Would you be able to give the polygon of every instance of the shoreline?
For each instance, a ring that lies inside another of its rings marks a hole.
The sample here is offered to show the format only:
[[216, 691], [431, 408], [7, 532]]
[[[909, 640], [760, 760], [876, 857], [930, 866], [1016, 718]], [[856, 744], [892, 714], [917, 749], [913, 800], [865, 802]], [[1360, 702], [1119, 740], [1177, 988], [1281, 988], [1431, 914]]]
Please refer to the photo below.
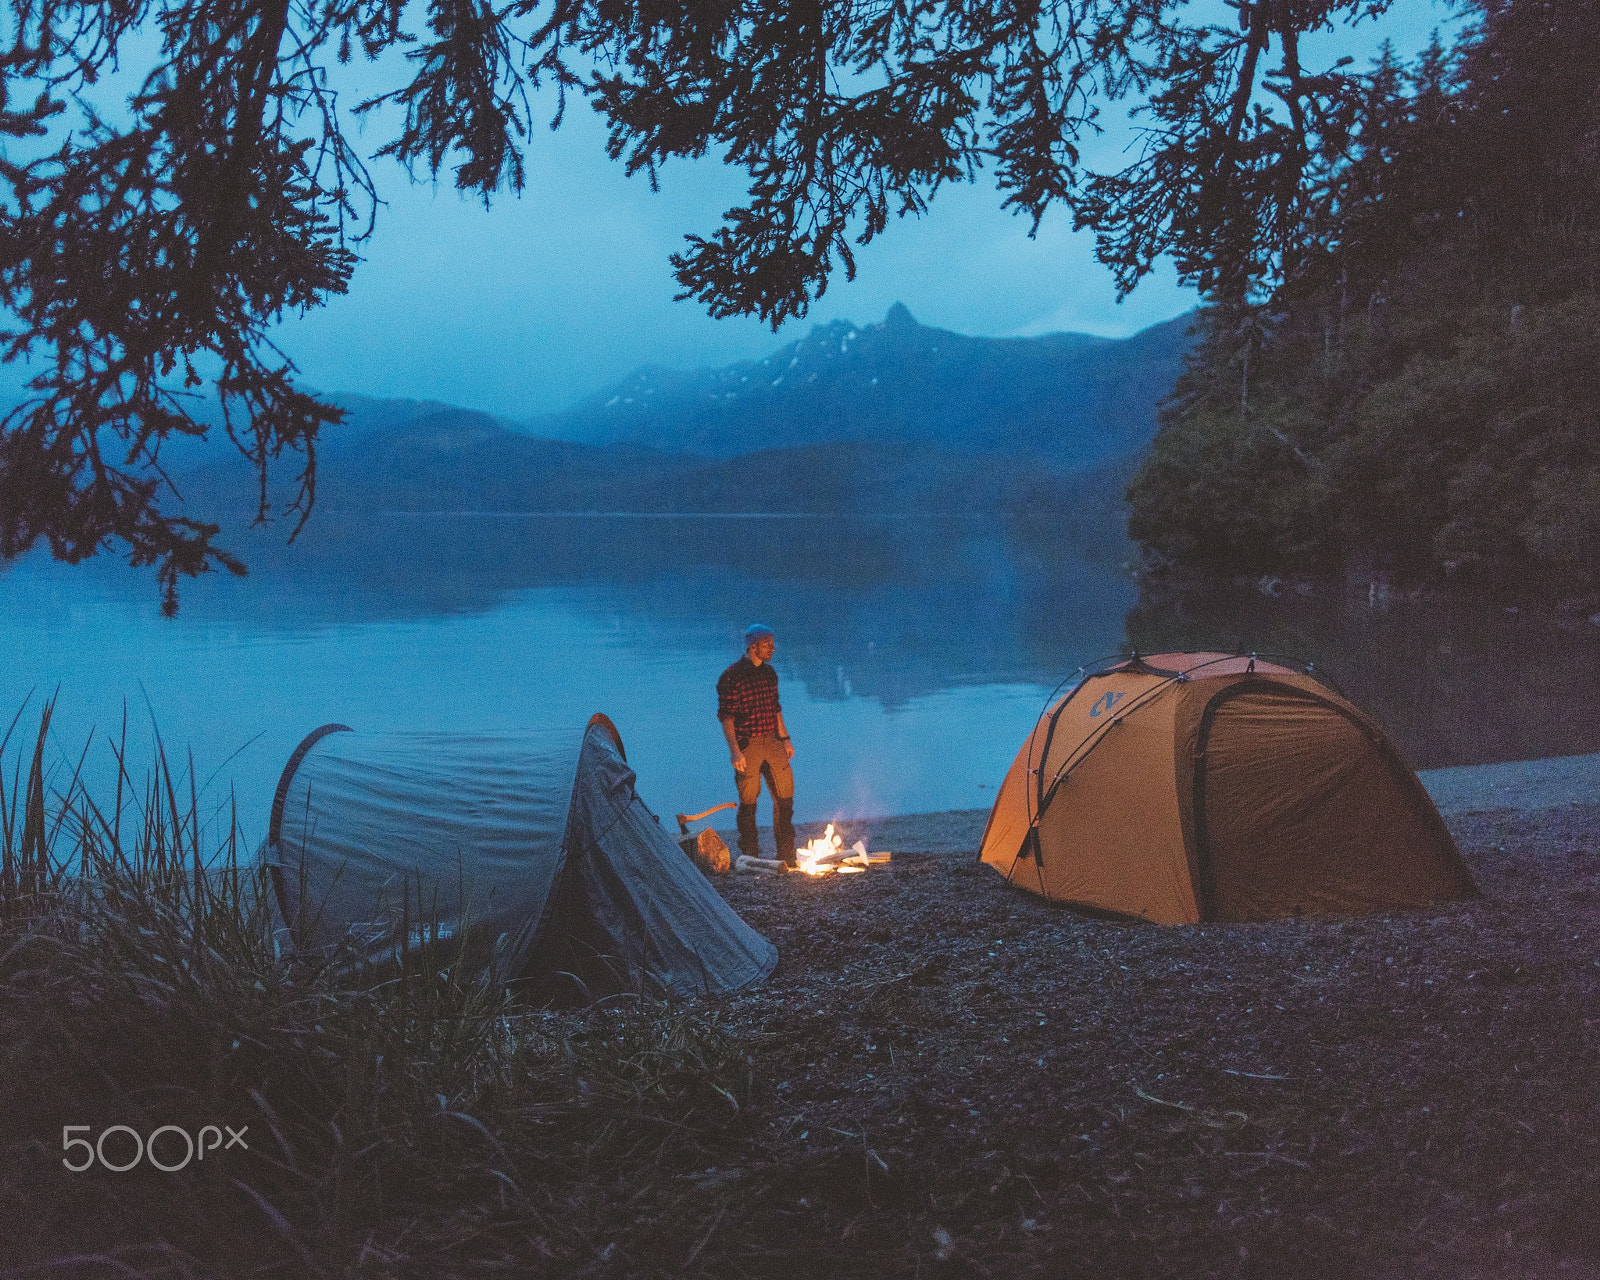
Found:
[[[1479, 765], [1455, 766], [1417, 772], [1441, 814], [1447, 819], [1471, 814], [1504, 811], [1523, 814], [1580, 806], [1600, 806], [1600, 753]], [[976, 853], [991, 809], [984, 808], [862, 818], [840, 818], [831, 820], [847, 846], [858, 838], [867, 840], [869, 848], [950, 855]], [[802, 844], [824, 833], [828, 820], [796, 822], [797, 840]], [[716, 827], [732, 849], [737, 839], [733, 826]], [[772, 842], [771, 825], [761, 824], [764, 846]], [[761, 808], [765, 815], [770, 800], [764, 800]]]
[[[811, 1276], [1137, 1275], [1162, 1280], [1370, 1277], [1458, 1280], [1599, 1276], [1600, 1135], [1600, 851], [1594, 785], [1599, 756], [1425, 774], [1482, 896], [1389, 913], [1168, 927], [1085, 916], [1009, 886], [969, 856], [939, 856], [899, 843], [888, 865], [858, 877], [721, 876], [716, 886], [746, 922], [779, 944], [781, 963], [766, 985], [732, 995], [718, 1011], [751, 1053], [764, 1091], [749, 1108], [755, 1129], [748, 1154], [718, 1162], [746, 1179], [711, 1248], [728, 1273], [775, 1274], [747, 1266], [757, 1247], [782, 1260], [783, 1273]], [[950, 831], [963, 814], [922, 815]]]

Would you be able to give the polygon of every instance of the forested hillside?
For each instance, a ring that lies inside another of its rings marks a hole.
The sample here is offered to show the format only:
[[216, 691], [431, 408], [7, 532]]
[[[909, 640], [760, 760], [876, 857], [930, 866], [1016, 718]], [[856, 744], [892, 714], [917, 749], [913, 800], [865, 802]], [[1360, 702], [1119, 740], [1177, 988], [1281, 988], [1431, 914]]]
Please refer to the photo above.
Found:
[[1200, 318], [1200, 335], [1151, 451], [1130, 488], [1132, 535], [1143, 544], [1148, 567], [1240, 574], [1315, 574], [1360, 567], [1406, 580], [1450, 579], [1494, 585], [1516, 580], [1553, 597], [1594, 591], [1600, 549], [1600, 71], [1600, 5], [1593, 0], [1490, 0], [1453, 48], [1434, 46], [1408, 66], [1387, 52], [1376, 65], [1343, 153], [1323, 159], [1316, 212], [1272, 297], [1213, 298]]
[[[344, 419], [326, 429], [319, 445], [318, 507], [325, 510], [690, 513], [994, 514], [1022, 517], [1126, 554], [1120, 492], [1155, 431], [1156, 408], [1179, 374], [1191, 319], [1185, 315], [1119, 341], [1072, 333], [1017, 340], [973, 337], [918, 325], [899, 305], [881, 325], [822, 324], [765, 360], [687, 372], [639, 371], [587, 404], [529, 427], [443, 404], [337, 395]], [[235, 511], [258, 494], [247, 460], [193, 446], [167, 454], [188, 510]], [[294, 499], [294, 482], [267, 495], [279, 507]]]

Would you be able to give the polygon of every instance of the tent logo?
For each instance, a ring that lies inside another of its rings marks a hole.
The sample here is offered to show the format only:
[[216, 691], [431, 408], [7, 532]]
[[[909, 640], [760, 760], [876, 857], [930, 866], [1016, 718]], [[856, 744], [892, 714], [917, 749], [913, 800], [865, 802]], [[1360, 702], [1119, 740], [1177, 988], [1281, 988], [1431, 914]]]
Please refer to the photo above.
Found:
[[1125, 695], [1121, 692], [1107, 692], [1093, 704], [1089, 713], [1091, 718], [1097, 718], [1104, 712], [1111, 710]]

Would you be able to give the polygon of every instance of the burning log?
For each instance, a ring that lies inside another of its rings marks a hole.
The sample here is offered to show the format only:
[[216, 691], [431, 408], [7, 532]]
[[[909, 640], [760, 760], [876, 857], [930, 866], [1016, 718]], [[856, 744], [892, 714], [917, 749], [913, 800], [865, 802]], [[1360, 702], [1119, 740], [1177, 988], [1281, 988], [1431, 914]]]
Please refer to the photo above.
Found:
[[793, 869], [814, 876], [832, 873], [858, 874], [873, 866], [889, 863], [892, 856], [889, 852], [869, 853], [863, 840], [858, 840], [847, 850], [830, 823], [823, 836], [796, 850], [797, 866], [791, 869], [781, 860], [747, 856], [742, 854], [732, 857], [731, 870], [748, 874], [777, 875]]
[[844, 848], [842, 838], [836, 834], [833, 824], [828, 824], [823, 836], [814, 839], [804, 847], [797, 850], [798, 869], [809, 875], [822, 875], [831, 872], [846, 874], [860, 873], [870, 866], [889, 862], [892, 856], [887, 851], [869, 855], [863, 840], [857, 840], [849, 850]]

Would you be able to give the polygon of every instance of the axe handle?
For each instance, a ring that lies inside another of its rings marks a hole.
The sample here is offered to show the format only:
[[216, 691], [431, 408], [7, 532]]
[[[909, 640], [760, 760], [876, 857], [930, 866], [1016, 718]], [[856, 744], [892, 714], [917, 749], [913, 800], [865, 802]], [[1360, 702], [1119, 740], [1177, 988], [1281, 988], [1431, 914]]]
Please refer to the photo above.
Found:
[[691, 815], [681, 814], [675, 815], [682, 834], [688, 834], [688, 823], [700, 820], [720, 811], [737, 807], [736, 802], [725, 802], [708, 809], [700, 813]]

